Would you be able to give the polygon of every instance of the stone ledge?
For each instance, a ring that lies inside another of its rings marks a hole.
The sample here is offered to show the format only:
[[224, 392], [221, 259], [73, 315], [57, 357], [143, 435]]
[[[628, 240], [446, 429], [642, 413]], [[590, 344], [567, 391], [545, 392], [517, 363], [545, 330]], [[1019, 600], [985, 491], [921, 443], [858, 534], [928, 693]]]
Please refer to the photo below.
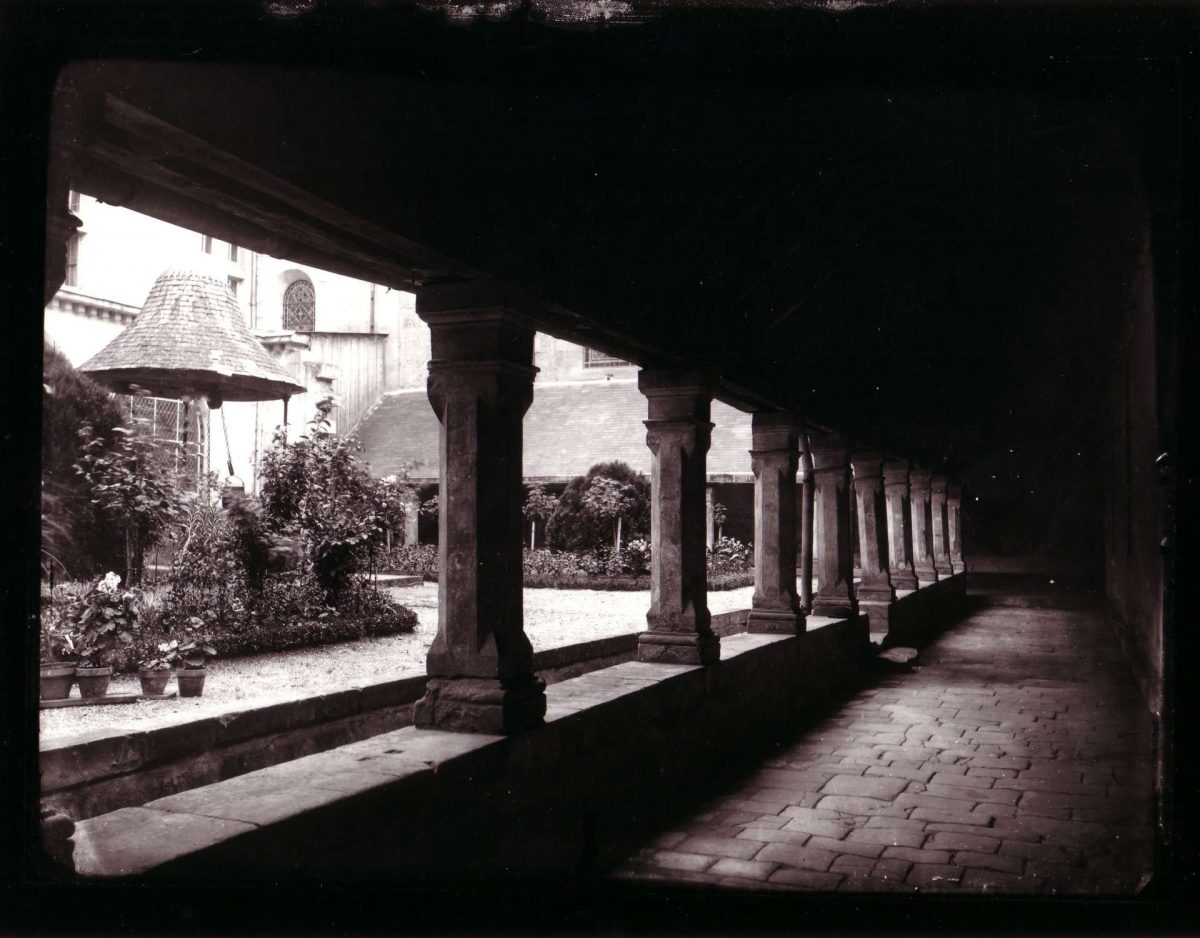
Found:
[[[115, 734], [99, 730], [42, 745], [40, 756], [43, 804], [57, 809], [78, 820], [229, 778], [285, 760], [300, 757], [411, 723], [413, 703], [425, 692], [426, 676], [416, 675], [265, 706], [228, 712], [185, 723]], [[637, 632], [535, 652], [534, 667], [547, 683], [562, 681], [594, 669], [613, 665], [636, 656]]]
[[568, 873], [596, 860], [645, 812], [677, 801], [681, 786], [694, 787], [696, 778], [789, 723], [858, 673], [867, 644], [866, 621], [836, 621], [803, 636], [737, 635], [723, 642], [721, 662], [708, 668], [627, 662], [547, 687], [547, 724], [511, 737], [449, 733], [408, 727], [97, 818], [80, 821], [76, 833], [78, 870], [82, 875], [106, 877], [142, 874], [168, 878], [202, 877], [260, 883], [280, 877], [336, 876], [341, 881], [404, 875], [430, 880], [457, 873]]

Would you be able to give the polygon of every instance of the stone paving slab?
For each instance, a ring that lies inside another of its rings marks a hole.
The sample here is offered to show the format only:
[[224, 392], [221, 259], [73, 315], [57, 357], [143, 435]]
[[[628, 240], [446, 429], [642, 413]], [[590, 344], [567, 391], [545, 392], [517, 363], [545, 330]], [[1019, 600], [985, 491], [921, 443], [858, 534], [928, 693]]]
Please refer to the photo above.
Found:
[[1007, 606], [984, 609], [959, 624], [923, 650], [915, 670], [888, 675], [782, 747], [739, 785], [720, 793], [702, 812], [668, 830], [614, 872], [619, 877], [668, 879], [746, 889], [772, 888], [808, 891], [1130, 895], [1151, 874], [1153, 765], [1151, 723], [1106, 622], [1095, 612]]

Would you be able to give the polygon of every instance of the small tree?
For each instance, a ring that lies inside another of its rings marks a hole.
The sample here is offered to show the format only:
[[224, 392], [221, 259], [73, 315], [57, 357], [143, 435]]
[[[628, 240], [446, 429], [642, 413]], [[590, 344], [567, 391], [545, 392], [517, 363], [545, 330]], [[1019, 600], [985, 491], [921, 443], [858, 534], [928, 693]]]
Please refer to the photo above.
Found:
[[632, 510], [637, 504], [636, 492], [633, 486], [605, 476], [596, 476], [591, 481], [589, 486], [582, 496], [582, 502], [585, 510], [595, 516], [612, 520], [613, 525], [614, 539], [614, 550], [619, 552], [621, 544], [622, 517]]
[[524, 518], [531, 523], [531, 531], [530, 550], [536, 550], [536, 529], [538, 521], [547, 522], [558, 506], [558, 498], [548, 494], [541, 484], [534, 484], [529, 486], [527, 495], [523, 508]]
[[306, 435], [290, 443], [278, 431], [272, 449], [265, 454], [261, 465], [263, 517], [272, 534], [301, 533], [307, 541], [313, 572], [330, 605], [336, 605], [352, 574], [361, 567], [403, 508], [394, 503], [400, 494], [372, 479], [359, 458], [361, 444], [333, 433], [328, 417], [334, 405], [330, 396], [321, 400]]
[[151, 439], [136, 422], [132, 429], [113, 427], [111, 441], [97, 434], [88, 422], [78, 429], [83, 451], [75, 470], [86, 479], [93, 501], [123, 533], [125, 544], [125, 582], [132, 587], [141, 581], [143, 553], [167, 526], [182, 516], [184, 498], [178, 487], [173, 468], [174, 444]]
[[712, 515], [713, 523], [716, 529], [716, 540], [721, 540], [723, 536], [723, 526], [727, 518], [727, 509], [722, 503], [714, 501], [712, 505]]

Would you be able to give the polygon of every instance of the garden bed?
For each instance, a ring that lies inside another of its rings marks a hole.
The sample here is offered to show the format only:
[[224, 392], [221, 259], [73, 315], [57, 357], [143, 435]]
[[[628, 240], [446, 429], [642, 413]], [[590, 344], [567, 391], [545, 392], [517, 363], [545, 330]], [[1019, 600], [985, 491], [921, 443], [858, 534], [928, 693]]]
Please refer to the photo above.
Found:
[[[251, 706], [263, 706], [352, 686], [425, 674], [425, 655], [437, 629], [437, 585], [389, 589], [389, 595], [414, 610], [419, 623], [408, 633], [236, 658], [219, 658], [210, 664], [203, 696], [156, 701], [141, 701], [121, 707], [71, 707], [40, 712], [42, 742], [82, 733], [169, 725]], [[525, 591], [524, 614], [525, 630], [536, 651], [645, 630], [648, 593], [533, 589]], [[746, 588], [710, 595], [709, 607], [714, 615], [750, 607], [752, 589]], [[110, 693], [134, 693], [140, 688], [136, 675], [114, 676]]]

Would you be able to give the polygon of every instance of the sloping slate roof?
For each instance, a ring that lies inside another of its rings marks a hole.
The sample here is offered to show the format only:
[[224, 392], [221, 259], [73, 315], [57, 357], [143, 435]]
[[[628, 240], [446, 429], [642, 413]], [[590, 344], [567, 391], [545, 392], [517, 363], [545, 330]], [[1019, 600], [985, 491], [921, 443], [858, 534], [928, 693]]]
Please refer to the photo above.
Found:
[[[534, 400], [524, 419], [524, 477], [538, 479], [564, 479], [583, 474], [597, 462], [621, 460], [645, 474], [650, 472], [650, 452], [645, 443], [646, 402], [633, 380], [536, 383]], [[386, 476], [397, 472], [407, 463], [415, 463], [409, 477], [418, 480], [436, 480], [439, 468], [439, 427], [424, 388], [387, 393], [363, 419], [354, 433], [364, 445], [364, 455], [375, 476]], [[736, 474], [750, 476], [751, 417], [715, 400], [712, 405], [713, 437], [707, 460], [708, 475]]]
[[277, 399], [306, 391], [269, 354], [245, 324], [234, 296], [223, 279], [200, 271], [167, 270], [157, 278], [138, 317], [105, 347], [80, 367], [92, 377], [122, 391], [132, 384], [141, 385], [160, 397], [178, 397], [184, 394], [218, 394], [226, 401], [248, 401]]

